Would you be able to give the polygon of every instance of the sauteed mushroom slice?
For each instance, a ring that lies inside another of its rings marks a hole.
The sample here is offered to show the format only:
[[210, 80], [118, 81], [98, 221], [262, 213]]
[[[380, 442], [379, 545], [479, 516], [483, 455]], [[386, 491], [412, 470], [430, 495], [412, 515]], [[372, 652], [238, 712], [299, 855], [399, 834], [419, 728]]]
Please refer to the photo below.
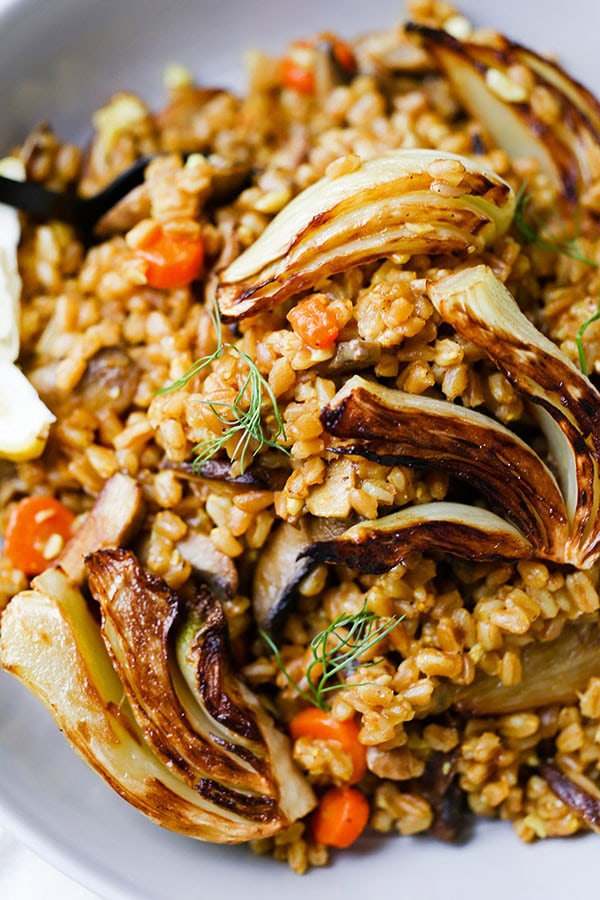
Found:
[[428, 286], [429, 296], [441, 316], [461, 334], [482, 349], [503, 372], [517, 390], [540, 410], [540, 425], [546, 432], [571, 524], [570, 537], [558, 561], [584, 568], [591, 567], [600, 552], [600, 529], [598, 523], [600, 496], [600, 394], [591, 383], [551, 341], [538, 331], [520, 310], [511, 294], [486, 265], [457, 271]]
[[[507, 152], [511, 158], [534, 157], [568, 206], [574, 205], [585, 187], [600, 174], [600, 112], [597, 101], [558, 67], [524, 48], [502, 38], [492, 45], [457, 40], [446, 32], [410, 23], [408, 30], [419, 36], [423, 45], [432, 55], [452, 85], [457, 96], [467, 110], [482, 123], [496, 144]], [[555, 104], [558, 114], [552, 118], [538, 114], [534, 98], [536, 88], [543, 88], [549, 103]], [[531, 86], [526, 87], [511, 78], [511, 68], [518, 63], [529, 70]]]
[[568, 807], [581, 817], [584, 821], [593, 831], [600, 833], [600, 793], [596, 784], [584, 775], [574, 772], [568, 775], [556, 766], [544, 761], [540, 766], [541, 775], [555, 795]]
[[293, 604], [299, 584], [315, 565], [314, 561], [303, 553], [316, 542], [334, 538], [340, 535], [346, 530], [348, 523], [344, 520], [330, 518], [324, 519], [304, 516], [296, 526], [284, 521], [271, 535], [259, 558], [255, 571], [252, 592], [252, 604], [254, 616], [258, 626], [268, 633], [276, 633]]
[[290, 474], [290, 469], [283, 466], [276, 466], [264, 465], [259, 462], [253, 462], [240, 474], [233, 474], [233, 465], [231, 461], [222, 459], [210, 459], [197, 466], [191, 461], [175, 462], [168, 460], [161, 464], [161, 468], [173, 470], [188, 480], [193, 481], [204, 479], [211, 481], [221, 481], [231, 484], [235, 484], [240, 490], [253, 489], [281, 490]]
[[[111, 209], [100, 218], [94, 230], [95, 237], [102, 238], [115, 234], [127, 232], [143, 219], [151, 216], [151, 192], [148, 182], [144, 182], [133, 189]], [[210, 191], [205, 202], [207, 206], [217, 206], [232, 202], [240, 192], [251, 180], [251, 167], [245, 164], [231, 163], [215, 158], [208, 157], [208, 161], [211, 167]], [[192, 154], [184, 153], [184, 159]]]
[[563, 499], [553, 475], [533, 450], [508, 429], [488, 416], [449, 402], [390, 389], [356, 376], [349, 380], [322, 412], [321, 419], [327, 431], [336, 437], [350, 439], [351, 443], [341, 447], [341, 451], [364, 456], [386, 465], [405, 465], [445, 470], [456, 477], [467, 482], [483, 494], [495, 511], [509, 519], [539, 551], [540, 555], [553, 558], [561, 551], [568, 536], [568, 522]]
[[74, 583], [82, 583], [86, 575], [85, 557], [90, 553], [103, 548], [121, 546], [125, 545], [139, 527], [144, 508], [142, 489], [139, 483], [128, 475], [116, 472], [106, 483], [85, 521], [69, 541], [55, 561]]
[[151, 215], [151, 200], [147, 183], [141, 183], [131, 190], [106, 213], [100, 218], [95, 228], [95, 235], [99, 238], [105, 238], [114, 234], [125, 233], [141, 221]]
[[[111, 664], [96, 621], [81, 594], [59, 569], [53, 567], [34, 580], [31, 589], [15, 596], [4, 613], [0, 649], [2, 665], [24, 683], [45, 704], [74, 748], [122, 797], [163, 827], [192, 837], [222, 843], [235, 843], [273, 834], [313, 808], [313, 793], [291, 763], [290, 750], [279, 731], [271, 744], [266, 736], [267, 749], [287, 757], [286, 777], [280, 785], [272, 775], [267, 755], [264, 776], [251, 772], [250, 753], [240, 756], [236, 765], [247, 770], [245, 777], [269, 782], [268, 793], [257, 793], [207, 777], [195, 789], [181, 777], [181, 763], [175, 751], [168, 765], [159, 758], [145, 738], [123, 695], [123, 686]], [[264, 736], [276, 730], [264, 713], [255, 713], [257, 727]], [[222, 757], [234, 758], [232, 748], [218, 748]], [[140, 590], [136, 603], [142, 606], [149, 598]], [[162, 755], [168, 758], [168, 746]]]
[[302, 519], [297, 527], [283, 521], [270, 537], [258, 560], [253, 581], [252, 594], [252, 608], [258, 627], [268, 632], [277, 631], [293, 599], [295, 591], [302, 578], [309, 573], [314, 564], [312, 560], [301, 555], [312, 543], [307, 523]]
[[53, 360], [35, 369], [29, 374], [29, 378], [43, 400], [59, 416], [65, 416], [76, 408], [83, 407], [90, 411], [109, 410], [119, 415], [123, 414], [132, 404], [140, 377], [140, 369], [128, 351], [120, 345], [101, 348], [89, 359], [84, 373], [78, 384], [69, 392], [59, 391], [56, 386], [56, 376], [59, 360]]
[[378, 520], [361, 522], [353, 526], [337, 539], [315, 543], [304, 554], [315, 561], [343, 564], [362, 571], [377, 574], [385, 572], [402, 562], [413, 552], [426, 552], [435, 551], [479, 561], [509, 561], [532, 556], [532, 544], [514, 527], [490, 511], [462, 504], [443, 501], [412, 506]]
[[334, 377], [361, 370], [375, 366], [379, 362], [381, 355], [381, 344], [376, 341], [368, 341], [361, 338], [353, 338], [346, 341], [342, 341], [337, 344], [335, 355], [330, 359], [319, 365], [317, 371], [321, 374]]
[[124, 347], [118, 346], [101, 348], [88, 362], [84, 375], [75, 389], [75, 402], [94, 412], [101, 409], [109, 409], [119, 415], [123, 414], [132, 404], [139, 381], [140, 371], [138, 366]]
[[177, 548], [183, 557], [209, 586], [213, 592], [222, 598], [234, 596], [238, 589], [238, 575], [236, 566], [232, 559], [217, 549], [209, 536], [195, 531], [190, 531], [186, 537], [177, 543]]
[[396, 150], [362, 163], [353, 171], [335, 178], [325, 177], [301, 193], [276, 216], [255, 243], [217, 275], [216, 295], [221, 312], [226, 317], [239, 318], [273, 306], [301, 291], [313, 287], [320, 279], [395, 253], [470, 254], [483, 249], [508, 229], [514, 212], [515, 198], [509, 185], [493, 172], [464, 157], [432, 150]]
[[449, 752], [433, 751], [428, 757], [423, 774], [419, 777], [406, 782], [407, 790], [425, 798], [431, 806], [434, 815], [432, 824], [427, 831], [429, 835], [444, 842], [455, 843], [461, 842], [465, 838], [468, 827], [468, 809], [464, 795], [459, 786], [457, 766], [458, 752], [454, 750]]

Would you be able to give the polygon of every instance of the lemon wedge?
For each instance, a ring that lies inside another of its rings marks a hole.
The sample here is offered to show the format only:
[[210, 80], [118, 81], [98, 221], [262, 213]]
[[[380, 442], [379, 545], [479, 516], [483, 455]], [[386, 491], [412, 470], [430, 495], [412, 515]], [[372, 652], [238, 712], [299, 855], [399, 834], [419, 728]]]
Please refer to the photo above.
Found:
[[[0, 204], [0, 456], [15, 461], [24, 461], [39, 457], [44, 451], [50, 426], [57, 419], [40, 399], [36, 391], [15, 363], [19, 353], [19, 333], [20, 301], [22, 284], [18, 268], [17, 250], [21, 235], [19, 216], [16, 210], [4, 204]], [[15, 157], [0, 158], [0, 175], [18, 180], [25, 180], [25, 171], [23, 163]]]
[[12, 362], [0, 361], [0, 456], [15, 461], [24, 461], [39, 457], [44, 450], [51, 424], [56, 421], [55, 417], [40, 399], [36, 391], [21, 370]]

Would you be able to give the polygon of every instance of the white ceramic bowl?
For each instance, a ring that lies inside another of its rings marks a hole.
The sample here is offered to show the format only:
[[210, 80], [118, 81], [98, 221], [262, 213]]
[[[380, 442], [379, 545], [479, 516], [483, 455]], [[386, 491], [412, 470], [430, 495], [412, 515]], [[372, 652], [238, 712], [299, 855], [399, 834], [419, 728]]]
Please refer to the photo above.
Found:
[[[505, 900], [508, 895], [531, 900], [556, 900], [585, 893], [595, 886], [598, 848], [596, 836], [524, 846], [516, 839], [509, 824], [487, 823], [478, 827], [472, 841], [459, 849], [426, 840], [368, 837], [360, 841], [356, 850], [338, 856], [330, 867], [299, 878], [284, 866], [255, 856], [245, 849], [206, 845], [162, 831], [117, 796], [70, 751], [44, 709], [11, 677], [0, 672], [0, 820], [35, 851], [104, 898], [156, 900], [213, 895], [221, 900], [248, 895], [266, 900], [299, 900], [309, 894], [334, 900], [383, 897]], [[0, 153], [42, 119], [50, 121], [64, 138], [87, 140], [91, 113], [114, 91], [125, 87], [138, 91], [151, 102], [160, 102], [163, 65], [174, 60], [187, 64], [201, 80], [238, 87], [243, 85], [241, 55], [248, 46], [276, 51], [289, 38], [328, 28], [348, 34], [388, 25], [405, 14], [397, 0], [211, 0], [0, 0]], [[598, 56], [600, 5], [590, 0], [503, 0], [466, 0], [461, 7], [479, 23], [492, 25], [540, 51], [555, 51], [579, 79], [600, 91]]]

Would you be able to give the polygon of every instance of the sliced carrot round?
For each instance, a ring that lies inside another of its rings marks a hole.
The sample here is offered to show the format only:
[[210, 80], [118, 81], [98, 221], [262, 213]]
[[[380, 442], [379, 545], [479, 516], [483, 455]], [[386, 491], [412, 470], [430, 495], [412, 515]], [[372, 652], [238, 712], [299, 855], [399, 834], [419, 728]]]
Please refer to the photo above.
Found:
[[38, 574], [49, 566], [62, 547], [63, 543], [70, 537], [74, 516], [72, 512], [53, 496], [36, 496], [21, 500], [13, 508], [10, 514], [5, 535], [4, 552], [13, 564], [28, 575]]
[[319, 45], [324, 43], [330, 47], [330, 51], [338, 66], [351, 76], [355, 74], [357, 70], [356, 58], [350, 46], [344, 41], [329, 32], [323, 32], [316, 35], [310, 40], [300, 40], [291, 45], [288, 55], [280, 61], [279, 70], [279, 76], [282, 86], [302, 94], [311, 95], [315, 93], [317, 81], [315, 73], [316, 57], [316, 50]]
[[312, 832], [316, 841], [323, 844], [341, 849], [349, 847], [361, 834], [369, 820], [370, 810], [368, 802], [364, 795], [355, 788], [347, 787], [331, 788], [324, 794], [312, 818]]

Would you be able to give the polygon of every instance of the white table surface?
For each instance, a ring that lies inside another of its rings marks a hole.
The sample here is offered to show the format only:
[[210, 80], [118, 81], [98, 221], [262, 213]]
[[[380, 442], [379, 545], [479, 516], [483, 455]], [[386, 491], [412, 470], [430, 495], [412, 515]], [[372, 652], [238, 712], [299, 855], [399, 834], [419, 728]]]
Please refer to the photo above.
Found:
[[43, 896], [44, 900], [97, 900], [96, 896], [75, 883], [39, 858], [17, 841], [4, 829], [0, 826], [0, 899], [5, 900], [38, 900]]

